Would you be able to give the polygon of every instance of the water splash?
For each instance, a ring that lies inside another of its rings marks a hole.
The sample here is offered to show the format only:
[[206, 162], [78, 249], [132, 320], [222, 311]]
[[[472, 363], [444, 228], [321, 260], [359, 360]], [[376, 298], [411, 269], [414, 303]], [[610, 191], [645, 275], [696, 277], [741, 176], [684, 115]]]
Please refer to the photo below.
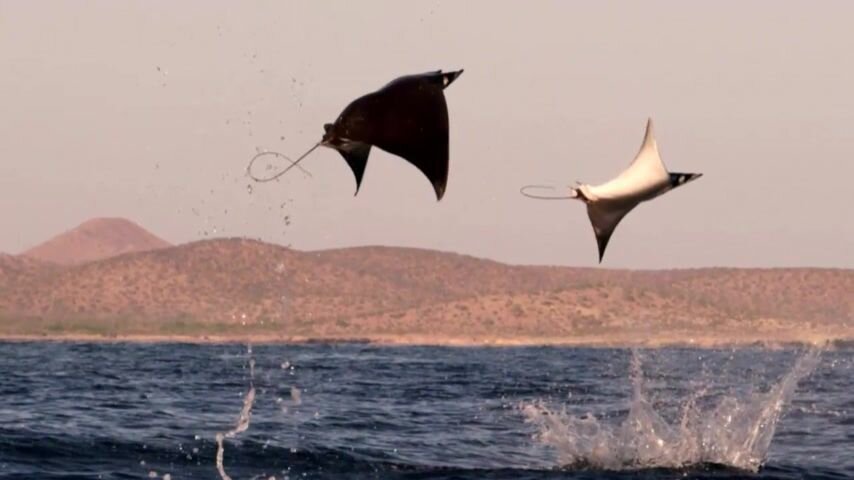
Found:
[[252, 354], [252, 347], [249, 343], [247, 351], [249, 357], [250, 375], [250, 387], [245, 396], [242, 409], [234, 428], [226, 432], [221, 432], [216, 434], [217, 449], [216, 460], [216, 467], [222, 480], [232, 480], [230, 476], [225, 472], [223, 464], [224, 450], [224, 439], [233, 437], [245, 431], [249, 428], [252, 408], [255, 400], [254, 373], [254, 367], [255, 363]]
[[809, 375], [818, 365], [821, 349], [813, 348], [799, 356], [792, 367], [779, 382], [767, 391], [740, 396], [724, 395], [704, 408], [700, 405], [706, 394], [706, 388], [697, 389], [682, 404], [679, 415], [670, 421], [654, 407], [645, 393], [641, 358], [637, 351], [633, 351], [631, 364], [632, 396], [627, 416], [620, 422], [611, 423], [588, 414], [579, 416], [568, 413], [565, 407], [556, 410], [541, 401], [521, 405], [525, 420], [538, 428], [536, 439], [554, 449], [561, 464], [570, 468], [598, 468], [610, 470], [627, 470], [649, 468], [681, 468], [693, 465], [717, 464], [756, 472], [764, 462], [784, 406], [791, 398], [799, 381]]

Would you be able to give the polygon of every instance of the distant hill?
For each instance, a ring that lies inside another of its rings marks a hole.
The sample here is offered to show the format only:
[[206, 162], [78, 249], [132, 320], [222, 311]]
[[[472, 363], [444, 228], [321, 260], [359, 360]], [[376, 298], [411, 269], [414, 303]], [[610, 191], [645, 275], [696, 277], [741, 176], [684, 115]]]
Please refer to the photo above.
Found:
[[78, 226], [22, 253], [23, 256], [62, 265], [73, 265], [107, 258], [127, 253], [154, 250], [171, 246], [169, 243], [157, 237], [131, 221], [121, 218], [96, 218], [85, 222]]
[[509, 265], [468, 256], [427, 250], [387, 247], [366, 247], [307, 252], [245, 239], [216, 239], [142, 252], [137, 252], [71, 266], [58, 266], [23, 258], [0, 257], [0, 334], [186, 335], [190, 337], [252, 335], [286, 339], [369, 339], [390, 341], [457, 342], [606, 342], [685, 341], [715, 339], [724, 341], [799, 340], [854, 337], [854, 270], [814, 269], [711, 269], [639, 271]]
[[9, 283], [23, 282], [30, 281], [32, 277], [47, 274], [55, 270], [53, 267], [39, 260], [31, 258], [0, 253], [0, 292], [2, 292], [4, 287]]

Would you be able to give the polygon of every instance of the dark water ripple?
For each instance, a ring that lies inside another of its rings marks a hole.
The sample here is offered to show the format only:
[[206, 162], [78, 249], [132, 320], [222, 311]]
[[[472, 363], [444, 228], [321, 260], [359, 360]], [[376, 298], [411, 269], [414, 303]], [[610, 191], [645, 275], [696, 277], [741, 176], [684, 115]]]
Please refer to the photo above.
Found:
[[[540, 400], [563, 405], [575, 413], [589, 413], [604, 422], [625, 417], [632, 393], [629, 372], [630, 352], [621, 349], [380, 347], [360, 344], [318, 345], [254, 346], [256, 400], [248, 430], [225, 442], [225, 469], [233, 479], [302, 478], [344, 479], [365, 478], [402, 479], [785, 478], [854, 478], [854, 347], [844, 346], [824, 352], [817, 370], [801, 381], [778, 427], [764, 467], [756, 474], [718, 465], [697, 465], [689, 468], [610, 472], [583, 465], [561, 466], [554, 451], [533, 439], [535, 427], [525, 422], [519, 404]], [[42, 343], [0, 343], [0, 479], [84, 479], [217, 478], [215, 434], [234, 428], [250, 379], [246, 345], [225, 345]], [[683, 399], [700, 388], [709, 390], [703, 401], [712, 402], [724, 395], [766, 390], [787, 373], [799, 352], [748, 348], [733, 350], [664, 349], [645, 352], [644, 376], [655, 409], [675, 416]], [[301, 402], [292, 399], [292, 388], [300, 391]]]

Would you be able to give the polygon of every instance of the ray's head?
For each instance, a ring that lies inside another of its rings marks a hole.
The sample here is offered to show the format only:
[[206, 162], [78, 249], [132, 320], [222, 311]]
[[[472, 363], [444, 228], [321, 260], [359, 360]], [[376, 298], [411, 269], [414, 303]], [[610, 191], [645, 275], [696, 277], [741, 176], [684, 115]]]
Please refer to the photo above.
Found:
[[700, 173], [670, 173], [669, 175], [670, 185], [671, 189], [684, 185], [699, 178], [704, 174]]
[[442, 89], [446, 88], [463, 73], [464, 69], [459, 69], [461, 70], [446, 73], [442, 73]]

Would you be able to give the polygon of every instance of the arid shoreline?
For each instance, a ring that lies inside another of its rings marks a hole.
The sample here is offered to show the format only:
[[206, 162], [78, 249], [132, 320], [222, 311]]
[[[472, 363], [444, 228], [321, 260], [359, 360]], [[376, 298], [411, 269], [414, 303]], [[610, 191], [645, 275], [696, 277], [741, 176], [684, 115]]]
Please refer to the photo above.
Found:
[[0, 256], [0, 339], [223, 343], [251, 341], [262, 343], [355, 342], [395, 345], [479, 345], [656, 346], [669, 345], [704, 346], [797, 343], [854, 338], [854, 270], [803, 268], [759, 269], [710, 268], [682, 270], [644, 271], [510, 265], [449, 252], [396, 247], [359, 247], [306, 252], [253, 240], [239, 238], [207, 240], [68, 265], [46, 263], [26, 257]]
[[319, 337], [285, 336], [268, 334], [258, 335], [216, 335], [194, 336], [139, 334], [109, 336], [85, 334], [42, 335], [26, 334], [0, 334], [0, 341], [9, 342], [73, 342], [96, 343], [164, 343], [215, 344], [250, 343], [257, 344], [324, 344], [357, 343], [391, 346], [499, 347], [546, 346], [597, 348], [637, 348], [680, 347], [711, 348], [758, 346], [777, 348], [788, 345], [818, 345], [837, 342], [854, 341], [854, 337], [810, 334], [801, 338], [787, 337], [772, 338], [744, 337], [737, 339], [711, 336], [690, 338], [676, 337], [658, 337], [645, 340], [599, 336], [548, 338], [521, 337], [517, 338], [485, 338], [481, 339], [461, 337], [429, 336], [414, 336]]

